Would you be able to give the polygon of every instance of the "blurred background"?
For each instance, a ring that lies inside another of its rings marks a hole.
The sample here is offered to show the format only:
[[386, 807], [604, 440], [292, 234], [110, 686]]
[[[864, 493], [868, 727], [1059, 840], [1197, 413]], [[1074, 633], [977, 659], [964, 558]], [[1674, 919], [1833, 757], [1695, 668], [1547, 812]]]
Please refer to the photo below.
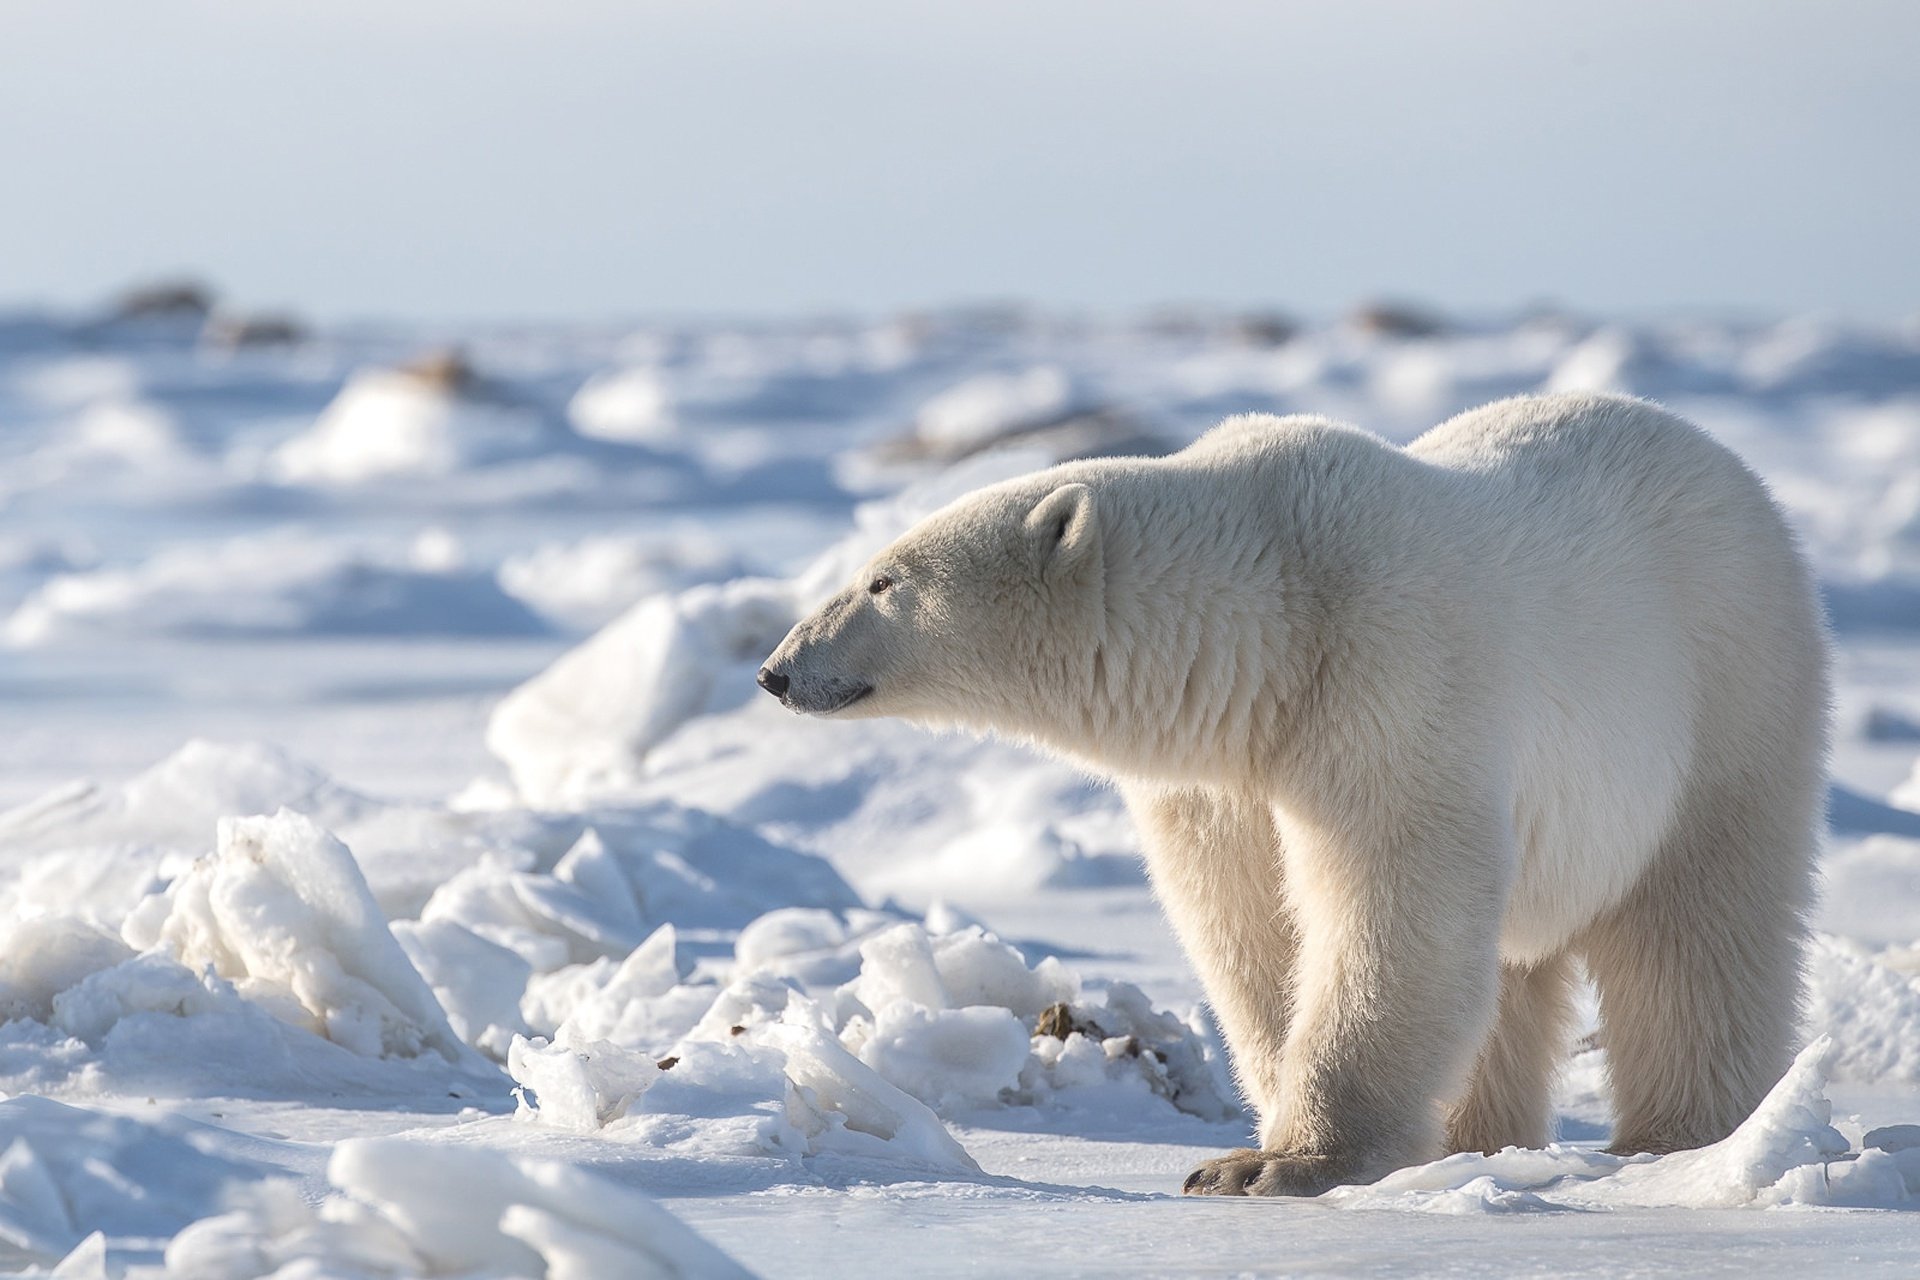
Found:
[[[1920, 739], [1920, 258], [1917, 252], [1920, 7], [1894, 0], [1820, 4], [1004, 3], [955, 5], [602, 3], [63, 4], [16, 0], [0, 18], [0, 554], [0, 802], [21, 803], [74, 776], [126, 777], [194, 736], [276, 742], [356, 786], [401, 795], [549, 805], [652, 786], [828, 849], [862, 812], [939, 858], [977, 814], [919, 834], [886, 797], [913, 750], [795, 782], [796, 761], [820, 752], [751, 702], [750, 669], [824, 574], [941, 494], [1068, 456], [1173, 450], [1229, 412], [1332, 412], [1402, 440], [1460, 409], [1514, 392], [1607, 388], [1663, 398], [1742, 451], [1769, 479], [1808, 540], [1844, 641], [1842, 773], [1870, 816], [1902, 785]], [[1110, 803], [1042, 770], [1027, 829], [1003, 838], [1047, 867], [1128, 851]], [[1069, 836], [1042, 816], [1066, 806], [1103, 821]]]

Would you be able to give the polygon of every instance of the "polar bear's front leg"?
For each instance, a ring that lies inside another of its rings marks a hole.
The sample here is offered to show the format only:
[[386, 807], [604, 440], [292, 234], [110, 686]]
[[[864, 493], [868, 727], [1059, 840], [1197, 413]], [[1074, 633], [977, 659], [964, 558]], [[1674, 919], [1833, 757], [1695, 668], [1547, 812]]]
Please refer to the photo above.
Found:
[[1228, 1044], [1234, 1074], [1245, 1099], [1264, 1123], [1273, 1116], [1282, 1090], [1282, 1055], [1290, 1018], [1297, 938], [1282, 886], [1281, 851], [1270, 808], [1263, 799], [1204, 788], [1128, 787], [1128, 805], [1142, 834], [1154, 889], [1199, 976]]
[[1483, 821], [1467, 816], [1482, 806], [1439, 803], [1412, 824], [1383, 821], [1378, 813], [1341, 831], [1325, 831], [1279, 816], [1287, 889], [1301, 937], [1292, 1018], [1282, 1055], [1277, 1105], [1262, 1115], [1260, 1152], [1237, 1152], [1201, 1167], [1187, 1183], [1192, 1194], [1314, 1194], [1339, 1184], [1372, 1180], [1401, 1166], [1441, 1155], [1439, 1099], [1456, 1095], [1492, 1022], [1498, 983], [1497, 940], [1506, 884], [1510, 838], [1487, 805]]

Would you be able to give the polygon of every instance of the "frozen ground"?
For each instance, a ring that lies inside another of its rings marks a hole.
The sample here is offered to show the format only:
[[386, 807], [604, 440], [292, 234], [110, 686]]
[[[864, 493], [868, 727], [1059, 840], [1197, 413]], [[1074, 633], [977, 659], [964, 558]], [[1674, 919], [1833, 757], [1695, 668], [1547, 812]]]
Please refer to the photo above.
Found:
[[[1194, 314], [1099, 324], [989, 309], [891, 320], [473, 332], [335, 331], [292, 341], [195, 316], [0, 318], [0, 1269], [65, 1275], [760, 1274], [1587, 1274], [1639, 1271], [1912, 1274], [1919, 1235], [1920, 1108], [1920, 329], [1820, 322], [1611, 324], [1553, 315], [1416, 336], [1351, 322], [1288, 333], [1268, 318]], [[1231, 411], [1331, 411], [1402, 439], [1458, 409], [1519, 390], [1606, 387], [1660, 397], [1744, 453], [1791, 511], [1823, 576], [1839, 642], [1836, 778], [1803, 1056], [1766, 1105], [1720, 1148], [1651, 1162], [1606, 1158], [1602, 1055], [1580, 1052], [1560, 1086], [1561, 1146], [1447, 1161], [1313, 1202], [1186, 1201], [1173, 1194], [1198, 1159], [1247, 1138], [1194, 983], [1152, 905], [1114, 797], [1044, 759], [895, 725], [800, 722], [752, 689], [751, 670], [796, 614], [870, 548], [951, 493], [1067, 455], [1175, 447]]]

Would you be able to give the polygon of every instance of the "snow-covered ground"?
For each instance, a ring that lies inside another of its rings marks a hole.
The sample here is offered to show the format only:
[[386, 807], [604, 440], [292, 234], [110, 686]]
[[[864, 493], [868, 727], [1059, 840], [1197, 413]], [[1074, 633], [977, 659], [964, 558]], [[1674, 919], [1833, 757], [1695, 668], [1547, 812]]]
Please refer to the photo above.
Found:
[[[238, 344], [186, 317], [0, 316], [0, 1271], [211, 1276], [1012, 1274], [1605, 1274], [1641, 1270], [1911, 1274], [1919, 1240], [1920, 1118], [1920, 328], [1820, 321], [1608, 323], [1550, 314], [1416, 335], [1390, 323], [1331, 322], [1292, 334], [1269, 318], [1194, 313], [1104, 323], [989, 308], [885, 320], [449, 332], [354, 330]], [[1174, 448], [1232, 411], [1328, 411], [1403, 440], [1465, 406], [1540, 388], [1614, 388], [1661, 398], [1743, 453], [1793, 514], [1823, 579], [1839, 642], [1836, 774], [1802, 1057], [1763, 1108], [1720, 1147], [1656, 1160], [1608, 1158], [1602, 1051], [1580, 1051], [1560, 1085], [1561, 1146], [1444, 1161], [1312, 1202], [1183, 1200], [1175, 1193], [1195, 1162], [1248, 1137], [1195, 982], [1154, 909], [1115, 797], [1057, 764], [1002, 744], [790, 717], [752, 687], [752, 670], [795, 617], [874, 547], [952, 494], [1068, 455]]]

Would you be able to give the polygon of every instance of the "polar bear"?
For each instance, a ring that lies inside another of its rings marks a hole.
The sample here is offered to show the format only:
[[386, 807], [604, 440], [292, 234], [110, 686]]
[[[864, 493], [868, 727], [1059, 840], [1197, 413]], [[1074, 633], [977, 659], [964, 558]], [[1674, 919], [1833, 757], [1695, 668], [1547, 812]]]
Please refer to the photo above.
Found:
[[1453, 1151], [1541, 1145], [1550, 1137], [1549, 1085], [1566, 1048], [1576, 964], [1597, 983], [1616, 1114], [1615, 1150], [1662, 1152], [1717, 1141], [1747, 1115], [1786, 1066], [1797, 1017], [1802, 933], [1823, 793], [1828, 697], [1825, 629], [1809, 574], [1764, 486], [1733, 455], [1677, 416], [1631, 398], [1580, 395], [1513, 398], [1456, 417], [1403, 448], [1320, 417], [1239, 416], [1169, 458], [1077, 461], [979, 491], [932, 515], [873, 559], [855, 582], [794, 628], [760, 670], [759, 683], [794, 711], [836, 717], [894, 716], [1028, 739], [1116, 782], [1140, 828], [1153, 884], [1217, 1012], [1261, 1145], [1205, 1163], [1185, 1183], [1191, 1194], [1313, 1194]]

